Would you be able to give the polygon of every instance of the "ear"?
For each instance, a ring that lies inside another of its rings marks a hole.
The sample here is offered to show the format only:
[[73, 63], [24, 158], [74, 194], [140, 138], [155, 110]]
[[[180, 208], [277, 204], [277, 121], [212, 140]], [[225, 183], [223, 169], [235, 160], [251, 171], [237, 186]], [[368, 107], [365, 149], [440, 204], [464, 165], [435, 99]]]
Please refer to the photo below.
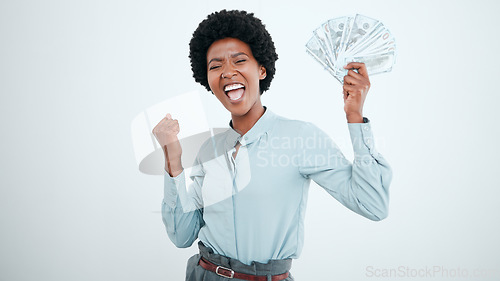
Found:
[[265, 79], [267, 75], [265, 67], [261, 66], [260, 65], [259, 74], [259, 80], [261, 80]]

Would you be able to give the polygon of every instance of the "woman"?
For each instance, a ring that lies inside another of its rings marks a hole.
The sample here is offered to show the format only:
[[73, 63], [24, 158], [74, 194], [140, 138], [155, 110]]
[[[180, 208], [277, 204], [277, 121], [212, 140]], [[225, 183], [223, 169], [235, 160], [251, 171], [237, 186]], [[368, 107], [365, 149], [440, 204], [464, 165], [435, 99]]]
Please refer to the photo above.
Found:
[[152, 130], [165, 152], [165, 192], [162, 204], [162, 217], [170, 238], [177, 247], [189, 247], [198, 238], [200, 252], [188, 261], [186, 280], [225, 280], [231, 278], [242, 280], [294, 280], [290, 273], [291, 259], [299, 257], [303, 244], [303, 224], [309, 184], [312, 179], [346, 207], [372, 220], [381, 220], [387, 216], [388, 190], [392, 175], [388, 162], [375, 150], [369, 122], [362, 114], [363, 104], [370, 85], [365, 65], [361, 63], [350, 63], [343, 87], [344, 107], [355, 155], [353, 164], [347, 161], [331, 139], [312, 123], [288, 119], [275, 114], [261, 103], [260, 97], [269, 87], [275, 72], [275, 62], [278, 57], [271, 37], [260, 20], [243, 11], [222, 11], [209, 15], [197, 28], [190, 43], [190, 59], [195, 80], [212, 92], [231, 114], [230, 129], [206, 141], [201, 147], [190, 175], [193, 183], [186, 189], [181, 159], [182, 150], [177, 137], [180, 125], [169, 114]]

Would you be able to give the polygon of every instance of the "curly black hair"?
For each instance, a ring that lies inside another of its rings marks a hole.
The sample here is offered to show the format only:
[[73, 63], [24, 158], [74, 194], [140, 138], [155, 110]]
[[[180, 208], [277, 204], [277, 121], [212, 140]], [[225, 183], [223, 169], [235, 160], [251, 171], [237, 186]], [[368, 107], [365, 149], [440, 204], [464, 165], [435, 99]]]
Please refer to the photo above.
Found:
[[266, 69], [266, 78], [259, 82], [261, 96], [264, 91], [268, 90], [275, 73], [275, 63], [278, 58], [272, 39], [261, 20], [255, 17], [253, 13], [247, 13], [246, 11], [230, 10], [232, 11], [223, 10], [208, 15], [206, 19], [202, 21], [194, 32], [190, 44], [190, 52], [189, 56], [191, 63], [191, 67], [195, 81], [199, 83], [209, 91], [210, 89], [207, 77], [207, 52], [212, 43], [220, 39], [229, 38], [236, 38], [248, 44], [257, 62]]

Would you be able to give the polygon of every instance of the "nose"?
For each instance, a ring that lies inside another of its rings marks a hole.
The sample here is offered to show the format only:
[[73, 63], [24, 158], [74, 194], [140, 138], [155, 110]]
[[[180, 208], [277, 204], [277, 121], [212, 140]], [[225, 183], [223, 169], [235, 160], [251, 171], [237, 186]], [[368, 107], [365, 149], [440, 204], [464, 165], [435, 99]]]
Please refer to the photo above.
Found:
[[235, 68], [230, 65], [225, 65], [223, 69], [221, 74], [221, 78], [226, 78], [230, 79], [237, 74], [236, 73]]

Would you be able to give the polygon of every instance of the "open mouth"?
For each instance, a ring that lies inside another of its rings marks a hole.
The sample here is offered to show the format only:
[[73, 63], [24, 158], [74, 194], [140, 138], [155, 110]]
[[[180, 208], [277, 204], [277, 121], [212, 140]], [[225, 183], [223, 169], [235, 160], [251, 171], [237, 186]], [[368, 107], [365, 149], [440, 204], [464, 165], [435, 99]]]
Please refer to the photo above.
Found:
[[244, 85], [236, 83], [237, 84], [231, 84], [224, 87], [224, 91], [229, 98], [230, 100], [235, 101], [239, 100], [242, 97], [245, 90], [245, 89]]

